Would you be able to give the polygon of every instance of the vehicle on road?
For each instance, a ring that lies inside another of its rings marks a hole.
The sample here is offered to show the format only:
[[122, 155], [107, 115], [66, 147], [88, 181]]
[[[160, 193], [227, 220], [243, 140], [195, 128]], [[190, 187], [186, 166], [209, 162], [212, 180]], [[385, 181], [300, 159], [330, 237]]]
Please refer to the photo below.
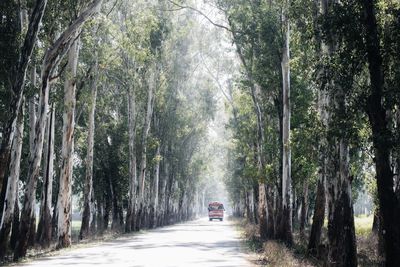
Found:
[[211, 202], [210, 202], [208, 206], [208, 211], [209, 221], [211, 221], [214, 219], [218, 219], [221, 221], [223, 221], [225, 208], [224, 209], [224, 205], [221, 202], [215, 201]]

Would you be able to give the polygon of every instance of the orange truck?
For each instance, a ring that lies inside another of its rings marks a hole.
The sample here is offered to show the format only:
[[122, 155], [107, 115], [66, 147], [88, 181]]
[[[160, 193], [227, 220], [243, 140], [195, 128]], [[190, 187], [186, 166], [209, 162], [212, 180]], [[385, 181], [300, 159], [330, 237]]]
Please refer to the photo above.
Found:
[[221, 202], [213, 201], [215, 202], [210, 202], [208, 206], [208, 211], [209, 221], [211, 221], [214, 219], [218, 219], [221, 221], [223, 221], [224, 216], [224, 212], [225, 210], [223, 205]]

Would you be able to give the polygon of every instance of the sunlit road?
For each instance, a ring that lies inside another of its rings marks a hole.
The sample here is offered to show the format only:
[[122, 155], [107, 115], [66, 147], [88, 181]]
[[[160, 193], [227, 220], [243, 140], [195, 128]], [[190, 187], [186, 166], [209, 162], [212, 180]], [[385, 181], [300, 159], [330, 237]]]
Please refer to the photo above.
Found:
[[23, 265], [24, 266], [98, 266], [128, 266], [132, 267], [141, 266], [151, 266], [158, 267], [169, 266], [173, 267], [182, 266], [216, 266], [221, 267], [236, 266], [251, 266], [241, 251], [238, 236], [232, 224], [228, 221], [221, 222], [217, 221], [209, 222], [207, 218], [148, 231], [144, 233], [137, 234], [127, 237], [122, 237], [118, 239], [89, 247], [61, 251], [59, 255], [37, 259]]

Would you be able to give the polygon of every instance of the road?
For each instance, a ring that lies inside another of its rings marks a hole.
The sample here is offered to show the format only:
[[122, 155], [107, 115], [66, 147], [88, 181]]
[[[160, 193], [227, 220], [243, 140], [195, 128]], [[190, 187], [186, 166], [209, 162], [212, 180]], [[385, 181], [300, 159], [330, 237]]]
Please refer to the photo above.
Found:
[[227, 221], [220, 222], [216, 221], [209, 222], [207, 217], [198, 220], [152, 230], [128, 236], [124, 236], [115, 240], [83, 248], [74, 248], [62, 251], [57, 256], [50, 256], [34, 260], [19, 266], [50, 266], [54, 267], [59, 266], [72, 266], [76, 267], [87, 266], [122, 266], [137, 267], [141, 266], [164, 267], [214, 266], [219, 267], [227, 267], [252, 266], [246, 259], [246, 255], [241, 252], [240, 243], [237, 232], [231, 222]]

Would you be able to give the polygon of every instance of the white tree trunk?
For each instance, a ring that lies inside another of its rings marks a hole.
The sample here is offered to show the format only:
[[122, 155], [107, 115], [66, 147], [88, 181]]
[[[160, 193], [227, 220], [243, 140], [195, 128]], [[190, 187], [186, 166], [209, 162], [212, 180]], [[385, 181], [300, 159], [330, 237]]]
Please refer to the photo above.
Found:
[[33, 145], [33, 149], [30, 153], [29, 160], [28, 177], [26, 187], [24, 202], [21, 213], [20, 238], [16, 247], [14, 257], [15, 260], [19, 259], [21, 256], [25, 256], [27, 248], [29, 235], [31, 227], [32, 219], [34, 215], [35, 196], [37, 180], [39, 176], [41, 159], [42, 160], [44, 136], [48, 109], [48, 99], [49, 95], [48, 78], [46, 74], [42, 73], [42, 85], [39, 100], [38, 113], [35, 128], [35, 137]]
[[66, 247], [71, 245], [71, 203], [71, 197], [73, 165], [74, 139], [75, 115], [75, 110], [76, 100], [75, 96], [76, 86], [76, 78], [79, 49], [79, 38], [72, 45], [68, 53], [68, 63], [66, 77], [67, 77], [64, 86], [64, 102], [63, 125], [62, 150], [61, 155], [61, 169], [59, 187], [57, 208], [58, 210], [58, 247]]
[[53, 174], [54, 166], [54, 148], [55, 110], [54, 103], [53, 103], [48, 120], [47, 125], [45, 141], [46, 139], [46, 148], [44, 152], [45, 154], [43, 174], [43, 185], [41, 201], [40, 219], [39, 223], [38, 236], [38, 240], [44, 248], [50, 246], [51, 236], [51, 231], [52, 213], [51, 215], [52, 197]]
[[14, 215], [16, 199], [18, 189], [18, 185], [20, 170], [21, 153], [23, 140], [23, 135], [24, 123], [23, 119], [24, 115], [24, 109], [22, 104], [21, 107], [22, 111], [19, 112], [17, 123], [16, 132], [13, 139], [11, 158], [9, 175], [7, 183], [6, 191], [3, 209], [2, 216], [0, 224], [0, 260], [4, 257], [7, 250], [8, 242]]
[[80, 239], [87, 238], [92, 221], [94, 209], [93, 178], [93, 152], [94, 142], [95, 120], [95, 113], [97, 94], [98, 63], [96, 58], [95, 68], [94, 73], [91, 89], [91, 95], [89, 113], [89, 125], [87, 141], [87, 155], [85, 164], [86, 164], [85, 186], [84, 191], [84, 210], [82, 216], [82, 222], [80, 234]]
[[152, 192], [151, 197], [152, 198], [151, 203], [153, 211], [153, 216], [152, 220], [153, 224], [151, 227], [156, 227], [157, 223], [158, 214], [158, 204], [159, 190], [159, 186], [160, 166], [160, 145], [158, 145], [156, 154], [156, 158], [157, 162], [155, 167], [155, 171], [153, 184], [153, 188]]
[[148, 90], [147, 107], [145, 120], [143, 129], [142, 140], [142, 152], [140, 168], [139, 185], [139, 197], [138, 201], [139, 205], [139, 209], [141, 209], [143, 204], [144, 194], [145, 183], [147, 158], [147, 138], [149, 133], [153, 108], [153, 94], [155, 83], [154, 78], [155, 80], [154, 70], [151, 70], [148, 86]]
[[127, 215], [126, 222], [126, 232], [129, 232], [133, 230], [134, 222], [136, 195], [137, 176], [136, 151], [135, 147], [136, 147], [135, 139], [136, 137], [136, 111], [135, 94], [133, 88], [129, 86], [128, 93], [128, 116], [129, 138], [129, 195]]
[[282, 238], [291, 245], [292, 241], [292, 196], [291, 173], [291, 165], [290, 130], [290, 58], [290, 52], [289, 48], [290, 32], [289, 21], [286, 14], [283, 14], [283, 26], [285, 29], [284, 44], [282, 52], [282, 59], [281, 63], [282, 71], [282, 78], [283, 86], [282, 90], [283, 98], [283, 110], [282, 133], [283, 150], [282, 179], [282, 214], [284, 222], [283, 223], [283, 234]]

